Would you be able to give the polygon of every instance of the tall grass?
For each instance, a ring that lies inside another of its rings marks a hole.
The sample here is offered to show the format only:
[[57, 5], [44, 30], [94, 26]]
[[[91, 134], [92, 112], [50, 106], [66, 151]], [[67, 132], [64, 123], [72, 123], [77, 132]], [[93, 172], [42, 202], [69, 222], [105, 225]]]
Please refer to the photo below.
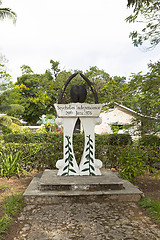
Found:
[[142, 198], [139, 202], [139, 203], [141, 207], [146, 209], [150, 216], [152, 216], [155, 220], [156, 218], [156, 221], [160, 222], [160, 201], [155, 201], [149, 198], [144, 198], [146, 197]]
[[12, 221], [12, 217], [19, 213], [22, 209], [24, 205], [24, 200], [22, 195], [13, 195], [11, 196], [5, 197], [4, 203], [2, 207], [4, 211], [4, 215], [3, 216], [0, 220], [0, 239], [3, 239], [3, 234], [6, 233], [7, 233], [9, 226]]

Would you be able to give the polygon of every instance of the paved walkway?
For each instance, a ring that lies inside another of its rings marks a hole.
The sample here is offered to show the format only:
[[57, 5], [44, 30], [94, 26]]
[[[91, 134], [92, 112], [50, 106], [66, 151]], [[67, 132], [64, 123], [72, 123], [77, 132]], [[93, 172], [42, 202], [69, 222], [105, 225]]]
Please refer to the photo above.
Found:
[[129, 240], [160, 240], [160, 228], [151, 221], [149, 217], [145, 216], [136, 203], [129, 203], [107, 202], [105, 203], [67, 203], [55, 205], [41, 205], [37, 206], [33, 205], [28, 205], [25, 207], [18, 220], [23, 226], [19, 233], [18, 237], [14, 238], [14, 240], [49, 240], [53, 239], [58, 240]]

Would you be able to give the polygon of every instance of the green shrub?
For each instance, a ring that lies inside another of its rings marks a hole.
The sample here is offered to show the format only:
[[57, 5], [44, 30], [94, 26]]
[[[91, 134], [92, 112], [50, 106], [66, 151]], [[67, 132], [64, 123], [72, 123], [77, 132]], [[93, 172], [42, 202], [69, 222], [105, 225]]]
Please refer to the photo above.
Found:
[[[103, 163], [103, 167], [114, 167], [118, 168], [121, 165], [125, 174], [130, 171], [129, 178], [134, 178], [140, 173], [143, 166], [147, 166], [152, 167], [160, 161], [160, 147], [151, 147], [143, 146], [139, 148], [136, 146], [130, 145], [126, 145], [132, 142], [130, 135], [124, 134], [112, 134], [110, 135], [95, 135], [95, 155], [96, 159], [100, 159]], [[41, 169], [48, 168], [56, 168], [56, 161], [63, 158], [63, 133], [49, 133], [23, 134], [11, 134], [4, 136], [4, 141], [6, 142], [3, 146], [0, 146], [0, 150], [3, 152], [17, 152], [21, 150], [22, 154], [21, 158], [26, 160], [21, 165], [25, 170], [29, 170], [33, 168]], [[80, 162], [83, 153], [84, 143], [84, 134], [73, 134], [73, 146], [75, 157], [78, 163]], [[128, 150], [125, 152], [122, 151], [122, 148]], [[138, 159], [139, 163], [135, 160]], [[141, 159], [142, 162], [140, 162], [140, 157]]]
[[46, 168], [55, 168], [55, 167], [57, 160], [62, 159], [63, 157], [63, 141], [59, 142], [51, 143], [32, 143], [28, 144], [10, 143], [5, 144], [5, 147], [1, 147], [0, 151], [4, 153], [9, 152], [17, 152], [21, 151], [21, 159], [20, 163], [21, 167], [27, 171], [29, 171], [34, 168], [38, 169], [38, 170]]
[[[4, 141], [7, 142], [26, 143], [30, 143], [51, 142], [55, 142], [55, 138], [57, 142], [60, 138], [63, 138], [63, 134], [59, 132], [57, 133], [47, 132], [42, 132], [38, 133], [16, 134], [11, 134], [4, 136]], [[97, 144], [113, 145], [117, 145], [115, 146], [122, 145], [120, 146], [131, 144], [132, 142], [131, 136], [128, 134], [118, 134], [102, 135], [98, 135], [98, 133], [95, 137]], [[83, 137], [84, 139], [84, 134], [74, 134], [78, 140], [82, 141]]]
[[2, 131], [3, 135], [7, 135], [11, 133], [12, 132], [10, 128], [7, 126], [2, 126]]
[[20, 151], [15, 153], [10, 152], [6, 153], [7, 152], [1, 153], [0, 158], [0, 175], [3, 177], [10, 177], [16, 174], [17, 174], [19, 177], [22, 172], [25, 173], [24, 169], [21, 166], [20, 161], [21, 155]]
[[46, 126], [42, 126], [42, 127], [36, 130], [36, 134], [46, 134], [47, 132], [46, 128], [44, 127]]
[[134, 180], [138, 177], [137, 176], [143, 175], [145, 171], [147, 168], [147, 166], [145, 166], [145, 160], [144, 162], [145, 157], [143, 149], [139, 148], [140, 147], [135, 148], [125, 147], [126, 148], [121, 148], [121, 150], [120, 154], [117, 159], [119, 164], [119, 168], [120, 168], [119, 172], [122, 177], [123, 178], [129, 180]]
[[21, 127], [21, 134], [30, 134], [31, 132], [32, 131], [28, 128], [30, 127]]
[[12, 123], [9, 127], [9, 128], [13, 134], [16, 134], [21, 132], [21, 126], [18, 125], [14, 123]]
[[151, 167], [157, 167], [159, 166], [160, 168], [160, 147], [147, 147], [149, 146], [145, 147], [147, 146], [143, 147], [144, 146], [140, 147], [144, 149], [144, 152], [146, 152], [146, 156], [145, 163]]
[[148, 146], [160, 146], [160, 137], [159, 137], [155, 135], [143, 135], [139, 140], [139, 145]]
[[62, 140], [63, 136], [63, 134], [61, 133], [53, 133], [49, 132], [47, 133], [34, 133], [20, 134], [9, 134], [5, 136], [4, 137], [4, 141], [7, 143], [47, 143], [53, 143], [57, 141], [57, 142]]
[[1, 116], [0, 119], [0, 126], [2, 126], [2, 132], [4, 135], [12, 133], [17, 133], [21, 132], [21, 128], [20, 126], [22, 125], [19, 119], [17, 119], [17, 118], [5, 115], [6, 116]]
[[[117, 164], [119, 167], [119, 172], [122, 177], [123, 178], [129, 180], [134, 180], [139, 176], [144, 174], [146, 170], [151, 172], [154, 175], [158, 175], [153, 167], [154, 163], [156, 163], [160, 162], [158, 149], [151, 149], [153, 150], [147, 148], [136, 146], [138, 147], [132, 146], [127, 146], [123, 148], [122, 147], [117, 157]], [[150, 156], [151, 153], [156, 155], [154, 158]]]
[[[34, 168], [42, 169], [45, 168], [55, 168], [56, 161], [63, 158], [63, 134], [59, 133], [48, 133], [46, 134], [11, 134], [7, 136], [4, 136], [5, 141], [8, 141], [8, 143], [5, 143], [5, 148], [1, 150], [4, 151], [14, 152], [21, 151], [22, 153], [22, 158], [25, 158], [25, 164], [23, 167], [27, 170]], [[95, 147], [96, 151], [95, 153], [95, 157], [103, 162], [103, 166], [106, 167], [110, 166], [115, 167], [117, 166], [117, 157], [120, 151], [120, 146], [108, 145], [108, 140], [107, 135], [95, 135]], [[78, 163], [80, 162], [83, 153], [84, 143], [84, 134], [73, 134], [73, 146], [75, 157]], [[14, 139], [15, 143], [11, 143]]]
[[126, 145], [130, 144], [128, 145], [132, 144], [132, 139], [130, 135], [128, 134], [112, 134], [108, 135], [108, 143], [109, 145], [120, 146]]
[[119, 128], [119, 126], [115, 125], [111, 125], [111, 129], [114, 134], [118, 134]]
[[0, 125], [3, 126], [10, 126], [12, 124], [12, 120], [11, 117], [10, 117], [6, 115], [2, 116], [0, 118]]

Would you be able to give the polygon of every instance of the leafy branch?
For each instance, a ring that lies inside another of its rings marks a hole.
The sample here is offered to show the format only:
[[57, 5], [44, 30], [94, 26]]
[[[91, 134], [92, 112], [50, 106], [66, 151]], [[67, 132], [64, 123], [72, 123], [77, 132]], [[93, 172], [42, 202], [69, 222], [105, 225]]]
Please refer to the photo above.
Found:
[[92, 164], [94, 163], [93, 154], [93, 140], [92, 140], [90, 135], [88, 135], [87, 138], [88, 138], [86, 152], [88, 152], [86, 156], [84, 157], [88, 160], [84, 162], [84, 165], [88, 165], [88, 168], [84, 168], [82, 171], [83, 172], [89, 171], [89, 175], [95, 175], [94, 170], [95, 172], [95, 169]]
[[73, 168], [72, 170], [73, 166], [73, 156], [71, 146], [70, 136], [65, 136], [67, 140], [67, 145], [65, 146], [66, 150], [65, 155], [66, 156], [65, 161], [66, 165], [63, 169], [63, 171], [67, 171], [63, 173], [62, 176], [69, 175], [69, 172], [77, 173], [76, 172]]
[[159, 0], [142, 0], [144, 1], [136, 0], [128, 0], [128, 6], [134, 6], [133, 14], [126, 18], [126, 22], [133, 23], [137, 22], [142, 23], [143, 23], [141, 31], [141, 32], [134, 31], [130, 33], [129, 37], [132, 39], [132, 43], [137, 47], [140, 45], [142, 45], [145, 41], [149, 40], [150, 42], [150, 46], [146, 49], [150, 49], [154, 47], [160, 43], [160, 36], [159, 38], [160, 32], [160, 15]]

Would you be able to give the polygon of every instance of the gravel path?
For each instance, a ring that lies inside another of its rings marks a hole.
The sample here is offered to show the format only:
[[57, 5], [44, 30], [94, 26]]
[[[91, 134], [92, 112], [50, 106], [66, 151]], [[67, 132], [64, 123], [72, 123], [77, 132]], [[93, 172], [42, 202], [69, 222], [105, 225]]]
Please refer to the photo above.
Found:
[[105, 203], [67, 203], [56, 205], [41, 205], [37, 206], [33, 205], [28, 205], [25, 207], [18, 220], [23, 226], [18, 235], [14, 240], [49, 240], [53, 239], [58, 240], [106, 240], [160, 240], [160, 228], [143, 213], [136, 203], [129, 203], [107, 202]]

